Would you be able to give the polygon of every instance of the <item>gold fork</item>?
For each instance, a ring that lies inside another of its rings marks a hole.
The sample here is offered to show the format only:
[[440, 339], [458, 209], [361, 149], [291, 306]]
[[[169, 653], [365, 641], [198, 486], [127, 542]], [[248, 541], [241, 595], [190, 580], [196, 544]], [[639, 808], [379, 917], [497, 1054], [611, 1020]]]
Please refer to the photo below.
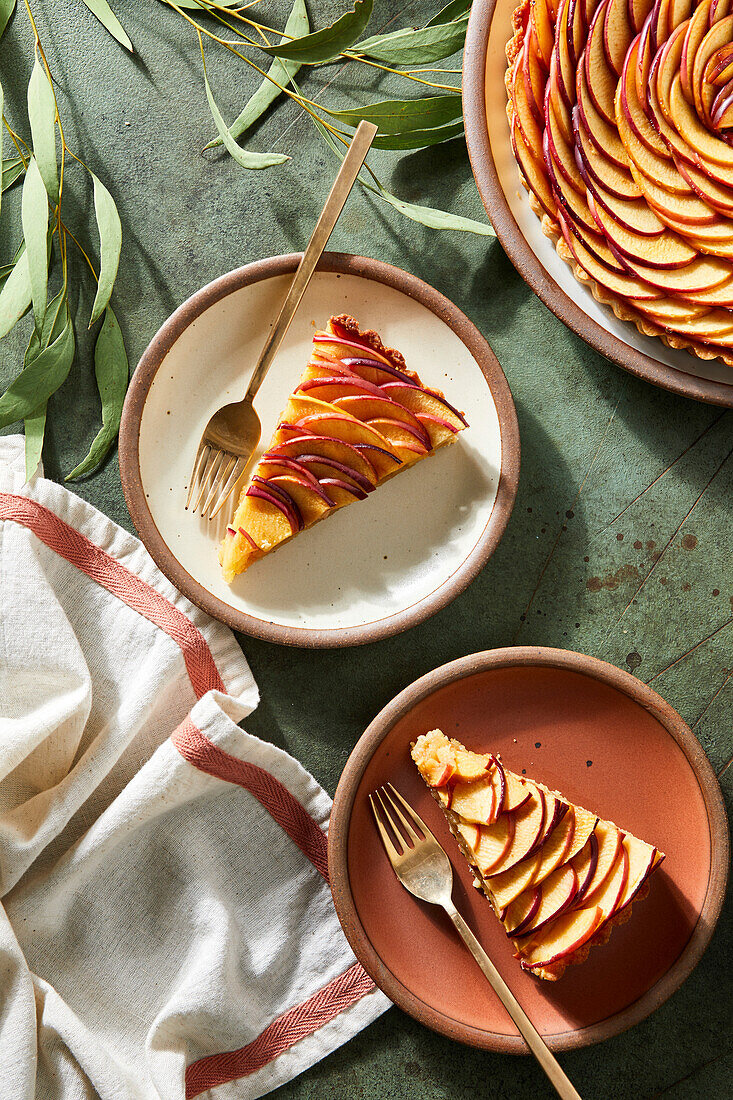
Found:
[[365, 159], [377, 129], [372, 123], [361, 121], [352, 140], [276, 320], [268, 336], [255, 368], [244, 399], [221, 407], [210, 419], [200, 441], [189, 482], [185, 508], [195, 512], [200, 508], [202, 517], [213, 519], [224, 506], [244, 473], [262, 434], [259, 418], [253, 407], [253, 401], [286, 333]]
[[[386, 853], [399, 880], [408, 891], [421, 900], [441, 906], [447, 913], [461, 937], [524, 1038], [536, 1059], [563, 1100], [582, 1100], [577, 1092], [452, 901], [452, 865], [444, 850], [419, 816], [390, 782], [368, 797]], [[377, 802], [384, 817], [377, 811]], [[391, 834], [385, 823], [391, 827]]]

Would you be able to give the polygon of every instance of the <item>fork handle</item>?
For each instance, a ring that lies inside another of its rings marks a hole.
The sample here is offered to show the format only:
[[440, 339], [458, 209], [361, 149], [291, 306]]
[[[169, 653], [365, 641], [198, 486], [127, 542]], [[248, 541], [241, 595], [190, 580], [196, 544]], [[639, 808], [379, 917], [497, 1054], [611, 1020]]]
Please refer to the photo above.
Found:
[[266, 341], [250, 381], [244, 400], [254, 399], [288, 329], [348, 196], [357, 178], [378, 128], [362, 119], [356, 131], [298, 267], [279, 314]]
[[524, 1038], [533, 1054], [560, 1096], [565, 1100], [581, 1100], [580, 1096], [486, 953], [465, 920], [451, 902], [443, 906], [461, 937]]

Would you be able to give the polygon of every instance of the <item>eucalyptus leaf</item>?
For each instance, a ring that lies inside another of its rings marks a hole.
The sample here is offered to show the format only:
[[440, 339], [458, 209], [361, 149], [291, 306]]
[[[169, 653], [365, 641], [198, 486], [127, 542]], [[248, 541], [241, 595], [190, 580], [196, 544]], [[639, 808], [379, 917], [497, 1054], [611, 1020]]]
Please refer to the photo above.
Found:
[[23, 187], [21, 211], [33, 306], [36, 327], [40, 332], [46, 311], [47, 300], [48, 256], [47, 234], [48, 228], [48, 196], [34, 156], [29, 163]]
[[328, 110], [329, 114], [343, 123], [356, 127], [361, 120], [365, 119], [378, 125], [380, 134], [401, 134], [411, 130], [424, 130], [450, 122], [462, 115], [462, 102], [460, 93], [405, 100], [388, 100], [340, 111]]
[[0, 37], [3, 34], [9, 20], [15, 9], [16, 4], [16, 0], [0, 0]]
[[366, 28], [372, 13], [373, 0], [355, 0], [354, 9], [345, 13], [330, 26], [321, 30], [296, 38], [289, 42], [261, 48], [264, 52], [284, 59], [297, 61], [302, 64], [312, 64], [331, 60], [353, 45]]
[[30, 481], [38, 469], [40, 463], [45, 432], [47, 403], [43, 403], [31, 416], [25, 418], [24, 424], [25, 432], [25, 470], [26, 482]]
[[129, 376], [129, 365], [123, 338], [113, 311], [108, 305], [95, 347], [95, 374], [102, 404], [102, 427], [95, 438], [86, 457], [67, 477], [67, 481], [83, 476], [95, 469], [106, 456], [118, 433]]
[[44, 67], [36, 55], [27, 93], [28, 109], [34, 155], [48, 195], [54, 205], [59, 202], [59, 187], [56, 154], [56, 106], [53, 90]]
[[109, 301], [118, 270], [122, 236], [121, 222], [115, 203], [110, 193], [94, 173], [90, 173], [93, 180], [95, 215], [100, 238], [100, 271], [97, 290], [89, 323], [90, 328], [103, 312]]
[[118, 42], [131, 52], [134, 52], [133, 45], [121, 24], [106, 0], [82, 0], [87, 7]]
[[2, 179], [1, 188], [2, 192], [10, 188], [23, 173], [24, 169], [23, 163], [20, 158], [14, 158], [12, 159], [7, 159], [2, 162]]
[[[252, 126], [281, 93], [278, 85], [286, 87], [290, 79], [298, 72], [300, 65], [295, 62], [285, 62], [276, 57], [267, 73], [271, 79], [265, 77], [242, 111], [229, 128], [229, 132], [234, 140], [238, 139], [248, 128]], [[295, 0], [283, 33], [290, 38], [295, 38], [307, 33], [309, 29], [309, 22], [304, 0]], [[222, 145], [221, 138], [216, 137], [205, 146], [206, 149]]]
[[35, 416], [38, 410], [63, 383], [68, 375], [74, 358], [75, 342], [72, 324], [67, 312], [64, 326], [61, 333], [54, 342], [40, 352], [20, 373], [0, 398], [0, 429], [20, 420]]
[[397, 149], [415, 149], [422, 148], [457, 138], [463, 136], [464, 130], [463, 119], [442, 126], [421, 130], [414, 130], [392, 135], [377, 135], [372, 144], [374, 148], [399, 150]]
[[[492, 226], [435, 209], [407, 203], [390, 194], [372, 172], [376, 187], [358, 176], [358, 181], [363, 188], [383, 199], [405, 216], [430, 228], [471, 232], [481, 235], [495, 237], [495, 233]], [[325, 142], [339, 159], [343, 160], [344, 155], [318, 118], [311, 116], [313, 123]]]
[[62, 288], [48, 305], [41, 332], [34, 328], [31, 334], [25, 357], [26, 364], [33, 359], [45, 348], [57, 339], [65, 326], [68, 316], [68, 308], [66, 300], [66, 287]]
[[206, 72], [204, 66], [204, 77], [206, 93], [211, 113], [220, 137], [225, 147], [235, 161], [244, 168], [252, 170], [261, 170], [283, 163], [291, 158], [283, 154], [251, 152], [240, 147], [231, 135], [213, 97]]
[[351, 48], [352, 52], [383, 61], [392, 65], [428, 65], [448, 57], [464, 47], [467, 24], [467, 15], [455, 21], [415, 30], [408, 28], [387, 34], [377, 35], [359, 42]]
[[448, 4], [429, 20], [425, 27], [431, 27], [443, 23], [447, 23], [457, 19], [470, 12], [472, 0], [451, 0]]
[[360, 181], [369, 190], [380, 197], [409, 219], [433, 229], [444, 230], [454, 230], [474, 233], [478, 235], [496, 237], [495, 232], [490, 225], [433, 208], [411, 204], [399, 199], [386, 190], [380, 183], [375, 187]]

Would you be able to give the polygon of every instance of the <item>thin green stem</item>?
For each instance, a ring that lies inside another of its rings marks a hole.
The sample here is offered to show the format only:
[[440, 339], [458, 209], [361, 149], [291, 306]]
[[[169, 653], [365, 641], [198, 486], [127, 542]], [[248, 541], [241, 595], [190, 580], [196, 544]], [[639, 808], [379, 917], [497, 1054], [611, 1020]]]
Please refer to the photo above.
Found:
[[358, 61], [386, 72], [404, 77], [418, 83], [441, 90], [452, 92], [460, 91], [454, 87], [425, 80], [411, 75], [409, 71], [395, 69], [371, 60], [350, 51], [343, 51], [340, 56], [353, 61]]
[[321, 106], [313, 101], [291, 91], [276, 80], [267, 72], [259, 67], [250, 59], [234, 48], [226, 41], [200, 25], [183, 10], [175, 4], [173, 0], [165, 0], [168, 4], [193, 26], [200, 38], [202, 33], [222, 45], [246, 63], [261, 75], [275, 85], [279, 90], [298, 103], [307, 111], [311, 107], [317, 110], [325, 110]]
[[79, 241], [70, 229], [62, 221], [61, 224], [64, 234], [71, 238], [85, 259], [96, 282], [98, 282], [98, 277], [92, 262], [87, 253]]
[[23, 145], [30, 157], [31, 151], [26, 143], [12, 128], [3, 113], [2, 120], [18, 152], [25, 170], [28, 163], [21, 148], [21, 144]]

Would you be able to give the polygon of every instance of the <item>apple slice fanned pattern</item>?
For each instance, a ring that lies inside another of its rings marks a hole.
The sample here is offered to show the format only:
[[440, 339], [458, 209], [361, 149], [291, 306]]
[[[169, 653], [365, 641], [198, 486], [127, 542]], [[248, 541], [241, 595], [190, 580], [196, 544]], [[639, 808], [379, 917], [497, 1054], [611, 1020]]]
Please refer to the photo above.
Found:
[[343, 315], [330, 318], [326, 330], [314, 334], [311, 358], [297, 388], [290, 397], [271, 440], [241, 496], [232, 523], [228, 528], [219, 554], [225, 581], [229, 582], [264, 555], [338, 509], [367, 497], [384, 481], [453, 440], [467, 424], [464, 415], [451, 405], [440, 391], [426, 387], [415, 372], [408, 369], [400, 352], [386, 347], [374, 331], [361, 332], [355, 319]]
[[660, 336], [669, 346], [689, 349], [705, 360], [718, 357], [733, 366], [733, 5], [727, 0], [525, 0], [514, 12], [514, 34], [507, 46], [508, 113], [514, 154], [545, 233], [555, 239], [557, 251], [600, 302], [610, 305], [619, 318], [634, 322], [643, 334]]
[[513, 942], [520, 967], [546, 980], [557, 980], [569, 965], [584, 961], [591, 946], [607, 942], [613, 925], [629, 919], [632, 901], [646, 894], [648, 877], [665, 857], [658, 849], [569, 801], [542, 784], [507, 770], [496, 756], [471, 752], [436, 729], [419, 737], [412, 747], [412, 759], [442, 809], [449, 825], [480, 886]]

